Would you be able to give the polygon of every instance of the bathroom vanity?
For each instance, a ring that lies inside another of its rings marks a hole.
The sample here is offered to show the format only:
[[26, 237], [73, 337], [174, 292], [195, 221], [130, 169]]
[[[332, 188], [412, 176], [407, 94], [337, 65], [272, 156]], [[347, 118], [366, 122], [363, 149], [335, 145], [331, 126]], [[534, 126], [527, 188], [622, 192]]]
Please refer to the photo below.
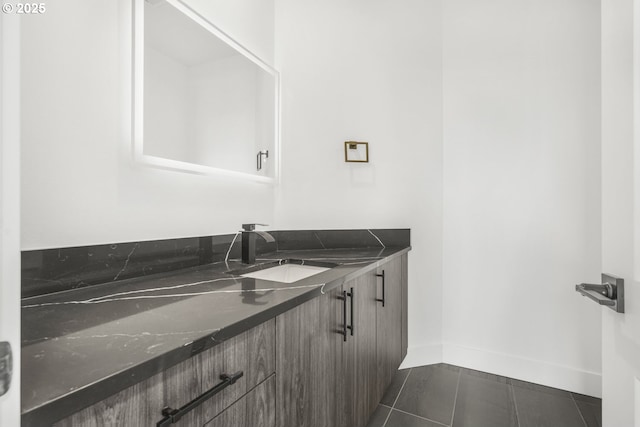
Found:
[[[123, 255], [109, 265], [117, 280], [88, 286], [78, 284], [82, 277], [99, 277], [94, 268], [72, 268], [70, 284], [59, 280], [57, 286], [81, 286], [74, 289], [28, 297], [23, 300], [23, 425], [115, 425], [300, 426], [365, 426], [406, 353], [407, 259], [409, 249], [409, 230], [349, 230], [337, 231], [272, 232], [276, 242], [259, 244], [255, 266], [240, 263], [238, 236], [217, 236], [179, 243], [167, 263], [148, 257], [141, 246], [152, 247], [151, 242], [87, 249], [92, 256], [115, 260], [102, 250], [120, 251]], [[242, 276], [282, 264], [323, 266], [328, 269], [290, 283]], [[45, 252], [23, 254], [23, 264], [32, 268], [22, 283], [29, 289], [46, 280], [33, 259], [47, 259]], [[197, 265], [186, 267], [175, 261], [189, 255]], [[159, 273], [169, 263], [183, 267]], [[85, 252], [85, 248], [72, 248], [76, 257]], [[135, 274], [129, 270], [146, 271], [153, 274]], [[64, 258], [64, 250], [56, 255], [58, 261]]]

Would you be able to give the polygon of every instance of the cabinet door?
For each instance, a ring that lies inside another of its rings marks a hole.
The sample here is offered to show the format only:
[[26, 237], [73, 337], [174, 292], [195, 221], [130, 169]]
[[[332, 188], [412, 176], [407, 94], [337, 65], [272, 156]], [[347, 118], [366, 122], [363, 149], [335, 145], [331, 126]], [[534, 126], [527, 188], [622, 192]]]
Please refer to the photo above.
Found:
[[276, 381], [277, 410], [276, 425], [280, 427], [338, 427], [343, 426], [337, 420], [337, 405], [342, 379], [342, 361], [341, 357], [342, 345], [342, 312], [343, 304], [340, 298], [343, 293], [340, 287], [279, 315], [276, 319], [277, 372]]
[[207, 427], [275, 427], [275, 375], [273, 375], [260, 384], [246, 395], [209, 422], [204, 425]]
[[[349, 334], [346, 341], [343, 345], [343, 385], [340, 396], [340, 417], [338, 425], [348, 427], [360, 427], [365, 426], [370, 416], [375, 409], [381, 397], [377, 390], [376, 337], [376, 279], [375, 272], [370, 272], [344, 284], [344, 290], [352, 295], [349, 300], [348, 307], [348, 323], [353, 326], [353, 335]], [[351, 299], [353, 299], [353, 311], [351, 311]]]
[[[398, 257], [378, 268], [377, 299], [384, 300], [384, 307], [381, 300], [377, 305], [377, 354], [378, 376], [377, 392], [381, 398], [387, 387], [391, 382], [402, 360], [402, 259]], [[383, 295], [383, 285], [384, 287], [384, 298]]]

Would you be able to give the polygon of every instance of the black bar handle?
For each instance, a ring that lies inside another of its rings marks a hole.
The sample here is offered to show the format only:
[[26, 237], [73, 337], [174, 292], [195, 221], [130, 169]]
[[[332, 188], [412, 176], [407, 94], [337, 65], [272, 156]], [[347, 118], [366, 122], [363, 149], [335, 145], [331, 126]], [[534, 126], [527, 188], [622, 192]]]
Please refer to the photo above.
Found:
[[350, 333], [352, 337], [354, 334], [354, 300], [355, 294], [354, 289], [352, 286], [349, 293], [346, 294], [350, 297], [350, 311], [351, 323], [349, 327], [348, 325], [348, 329], [350, 329]]
[[190, 411], [194, 409], [213, 396], [233, 384], [244, 375], [242, 370], [231, 375], [223, 374], [219, 376], [222, 381], [209, 390], [185, 405], [178, 409], [173, 409], [170, 407], [165, 407], [162, 411], [163, 419], [156, 423], [156, 427], [160, 427], [169, 426], [177, 422]]
[[377, 277], [381, 277], [382, 279], [382, 298], [380, 299], [376, 299], [376, 301], [381, 302], [383, 307], [385, 306], [385, 270], [382, 270], [382, 274], [376, 274]]
[[342, 292], [342, 296], [338, 298], [342, 300], [343, 310], [343, 324], [342, 331], [340, 332], [343, 336], [343, 341], [346, 343], [348, 334], [347, 331], [348, 326], [347, 325], [347, 292], [348, 291], [344, 290]]

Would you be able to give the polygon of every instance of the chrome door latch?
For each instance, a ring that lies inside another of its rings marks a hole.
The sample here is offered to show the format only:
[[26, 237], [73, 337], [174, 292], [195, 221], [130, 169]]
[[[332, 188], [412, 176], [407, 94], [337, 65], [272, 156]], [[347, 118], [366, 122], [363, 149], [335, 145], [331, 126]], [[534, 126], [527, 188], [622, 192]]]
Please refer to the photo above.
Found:
[[601, 305], [603, 305], [619, 313], [624, 313], [624, 279], [611, 275], [602, 273], [601, 285], [583, 283], [575, 286], [576, 291]]
[[12, 365], [12, 353], [11, 346], [9, 342], [0, 342], [0, 396], [4, 395], [9, 390], [11, 383], [13, 366]]

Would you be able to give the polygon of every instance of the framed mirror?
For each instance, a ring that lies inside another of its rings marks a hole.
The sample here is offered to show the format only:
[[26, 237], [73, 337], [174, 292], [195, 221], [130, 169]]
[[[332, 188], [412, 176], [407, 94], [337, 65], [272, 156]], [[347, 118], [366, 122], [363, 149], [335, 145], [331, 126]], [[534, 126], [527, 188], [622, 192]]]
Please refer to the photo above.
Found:
[[133, 150], [135, 160], [146, 165], [198, 174], [224, 175], [270, 183], [278, 179], [279, 158], [279, 75], [276, 70], [228, 36], [182, 0], [134, 0], [134, 91]]

